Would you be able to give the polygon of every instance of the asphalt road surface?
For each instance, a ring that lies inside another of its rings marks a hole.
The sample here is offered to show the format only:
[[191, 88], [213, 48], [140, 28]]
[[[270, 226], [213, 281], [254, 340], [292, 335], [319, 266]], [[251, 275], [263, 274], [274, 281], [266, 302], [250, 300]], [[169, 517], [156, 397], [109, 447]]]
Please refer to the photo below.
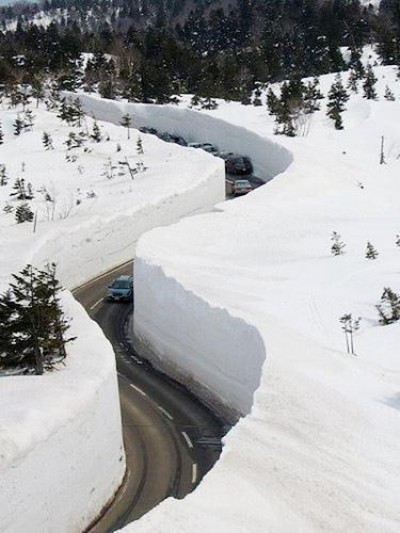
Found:
[[[104, 302], [107, 285], [118, 275], [132, 273], [133, 263], [129, 263], [95, 279], [74, 291], [74, 295], [85, 307], [90, 316], [99, 324], [114, 347], [117, 366], [125, 448], [127, 457], [127, 470], [124, 482], [113, 501], [88, 531], [98, 533], [114, 531], [139, 518], [169, 496], [181, 499], [193, 490], [218, 459], [221, 452], [221, 438], [229, 428], [226, 424], [201, 403], [182, 386], [156, 370], [134, 353], [129, 338], [128, 326], [133, 310], [133, 304]], [[107, 468], [106, 464], [98, 468]]]

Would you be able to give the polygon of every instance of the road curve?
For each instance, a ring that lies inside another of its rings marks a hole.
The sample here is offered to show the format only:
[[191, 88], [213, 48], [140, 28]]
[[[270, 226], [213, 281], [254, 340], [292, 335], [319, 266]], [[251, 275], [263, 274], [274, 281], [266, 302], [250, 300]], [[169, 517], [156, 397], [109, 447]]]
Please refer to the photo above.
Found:
[[[116, 357], [125, 448], [127, 459], [127, 470], [123, 484], [113, 500], [100, 517], [88, 530], [92, 533], [104, 533], [114, 531], [139, 518], [166, 498], [171, 496], [180, 499], [193, 490], [219, 457], [221, 450], [221, 438], [229, 427], [182, 386], [156, 370], [134, 353], [129, 338], [128, 324], [133, 310], [133, 304], [111, 303], [103, 301], [106, 287], [115, 276], [132, 272], [133, 265], [131, 261], [85, 284], [74, 291], [75, 298], [83, 304], [89, 314], [101, 327], [113, 346]], [[105, 464], [98, 468], [108, 468]]]

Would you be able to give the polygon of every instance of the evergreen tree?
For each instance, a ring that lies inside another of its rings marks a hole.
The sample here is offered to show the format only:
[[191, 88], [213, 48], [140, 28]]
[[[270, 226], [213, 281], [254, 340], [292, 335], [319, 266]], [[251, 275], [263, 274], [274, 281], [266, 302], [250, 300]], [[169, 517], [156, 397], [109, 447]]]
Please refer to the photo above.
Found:
[[262, 106], [261, 95], [262, 95], [261, 86], [258, 82], [255, 87], [254, 92], [253, 105], [256, 107]]
[[50, 134], [46, 132], [44, 132], [42, 137], [42, 141], [44, 146], [46, 150], [53, 150], [54, 148], [52, 138]]
[[8, 178], [6, 169], [6, 165], [2, 164], [0, 164], [0, 186], [4, 186], [7, 185], [8, 181]]
[[201, 101], [200, 97], [197, 95], [193, 95], [191, 99], [190, 106], [191, 107], [196, 107], [200, 105]]
[[378, 252], [368, 240], [367, 245], [365, 256], [366, 259], [372, 259], [372, 260], [377, 258], [379, 254]]
[[4, 136], [1, 123], [0, 124], [0, 144], [1, 146], [4, 142]]
[[361, 59], [362, 51], [361, 49], [356, 47], [352, 47], [351, 50], [351, 54], [349, 63], [349, 67], [354, 73], [357, 78], [357, 80], [361, 80], [364, 77], [365, 73], [365, 69]]
[[279, 112], [280, 104], [279, 98], [276, 95], [270, 87], [267, 92], [266, 98], [267, 102], [267, 107], [270, 115], [275, 115]]
[[32, 222], [34, 218], [34, 214], [31, 209], [27, 203], [23, 203], [19, 205], [18, 205], [15, 211], [15, 217], [17, 224], [20, 224], [26, 222]]
[[29, 109], [25, 111], [24, 116], [24, 123], [25, 129], [30, 129], [31, 131], [33, 130], [33, 126], [34, 120], [35, 117], [30, 109]]
[[201, 103], [201, 108], [207, 110], [214, 110], [218, 108], [218, 104], [216, 100], [209, 96], [205, 96], [207, 97], [202, 98]]
[[13, 188], [13, 192], [10, 193], [10, 196], [15, 196], [19, 200], [24, 200], [28, 199], [28, 194], [26, 188], [25, 179], [23, 178], [17, 178], [14, 183]]
[[25, 127], [24, 121], [21, 119], [20, 115], [17, 115], [17, 117], [15, 120], [13, 125], [14, 129], [14, 135], [19, 136], [24, 129]]
[[335, 256], [342, 255], [345, 253], [344, 249], [346, 245], [341, 241], [341, 236], [335, 231], [334, 231], [331, 236], [332, 245], [331, 248], [331, 254]]
[[310, 114], [320, 110], [320, 105], [319, 100], [323, 99], [323, 96], [320, 90], [319, 86], [319, 82], [318, 78], [313, 79], [315, 80], [309, 82], [305, 85], [303, 98], [304, 104], [304, 111], [306, 114]]
[[354, 93], [358, 93], [358, 82], [360, 78], [359, 77], [355, 70], [350, 70], [347, 87]]
[[371, 65], [369, 64], [368, 64], [363, 85], [364, 95], [365, 98], [368, 99], [376, 100], [377, 99], [377, 95], [375, 87], [377, 80], [376, 76], [375, 76]]
[[120, 123], [123, 127], [127, 128], [127, 137], [129, 141], [130, 139], [130, 128], [132, 124], [132, 118], [130, 114], [128, 113], [126, 113], [122, 118]]
[[59, 295], [61, 288], [55, 276], [55, 264], [39, 271], [28, 264], [18, 275], [13, 275], [14, 281], [7, 292], [0, 296], [0, 362], [3, 367], [16, 367], [24, 372], [42, 374], [46, 370], [50, 370], [66, 357], [65, 344], [73, 340], [72, 338], [64, 338], [69, 326], [64, 316], [60, 303]]
[[94, 142], [99, 143], [101, 142], [102, 138], [101, 131], [99, 126], [96, 120], [94, 120], [94, 122], [91, 135], [90, 136], [90, 137]]
[[386, 85], [385, 90], [384, 98], [389, 101], [395, 101], [396, 99], [393, 92], [390, 89], [388, 85]]
[[327, 116], [333, 120], [336, 129], [343, 129], [343, 125], [342, 121], [341, 114], [345, 109], [344, 104], [348, 101], [349, 97], [342, 83], [340, 74], [337, 74], [334, 84], [332, 85], [328, 94]]
[[395, 244], [400, 247], [400, 234], [397, 234], [396, 237]]
[[136, 150], [138, 155], [143, 155], [144, 153], [143, 145], [142, 140], [140, 136], [138, 136], [136, 146], [137, 147]]
[[380, 304], [376, 305], [378, 312], [380, 317], [379, 322], [384, 325], [387, 325], [400, 320], [400, 295], [396, 293], [390, 288], [386, 287], [381, 295], [381, 299]]

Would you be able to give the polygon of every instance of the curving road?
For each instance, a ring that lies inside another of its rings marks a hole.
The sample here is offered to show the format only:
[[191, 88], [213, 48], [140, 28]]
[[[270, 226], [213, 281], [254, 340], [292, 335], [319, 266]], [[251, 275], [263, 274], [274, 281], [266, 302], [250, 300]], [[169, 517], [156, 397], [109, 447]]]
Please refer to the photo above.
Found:
[[103, 301], [106, 287], [116, 275], [132, 273], [133, 265], [131, 261], [75, 290], [74, 295], [84, 306], [92, 318], [97, 321], [112, 344], [116, 356], [125, 448], [127, 457], [127, 471], [124, 482], [114, 499], [97, 522], [90, 527], [88, 531], [98, 533], [114, 531], [139, 518], [167, 497], [182, 498], [194, 489], [206, 473], [218, 459], [221, 451], [221, 438], [229, 428], [226, 424], [189, 393], [185, 388], [154, 369], [134, 353], [130, 343], [128, 326], [133, 310], [133, 304], [111, 303]]

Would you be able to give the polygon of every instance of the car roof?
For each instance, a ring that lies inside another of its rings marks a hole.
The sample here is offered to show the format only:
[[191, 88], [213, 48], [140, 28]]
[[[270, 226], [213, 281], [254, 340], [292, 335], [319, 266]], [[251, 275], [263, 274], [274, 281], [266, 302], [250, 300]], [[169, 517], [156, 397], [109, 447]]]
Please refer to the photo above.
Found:
[[121, 275], [117, 277], [116, 280], [130, 280], [132, 279], [132, 275]]

